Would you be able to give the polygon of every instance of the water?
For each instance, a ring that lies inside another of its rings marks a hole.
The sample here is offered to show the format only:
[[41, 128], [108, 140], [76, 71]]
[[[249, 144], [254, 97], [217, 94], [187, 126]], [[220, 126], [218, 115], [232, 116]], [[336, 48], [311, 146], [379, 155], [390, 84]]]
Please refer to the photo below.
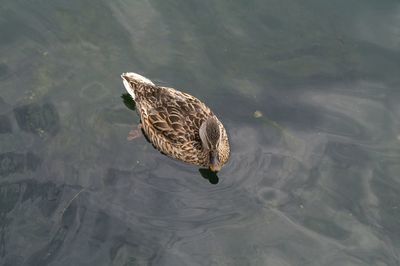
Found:
[[[0, 9], [0, 265], [203, 265], [400, 265], [400, 163], [400, 77], [400, 2], [388, 0], [380, 1], [261, 0], [243, 1], [108, 1], [20, 1], [2, 0]], [[195, 168], [170, 159], [158, 153], [143, 138], [130, 142], [125, 139], [138, 118], [122, 101], [123, 87], [119, 74], [127, 71], [138, 72], [160, 84], [181, 89], [202, 99], [217, 113], [229, 132], [232, 146], [232, 158], [220, 173], [218, 184], [212, 184]]]

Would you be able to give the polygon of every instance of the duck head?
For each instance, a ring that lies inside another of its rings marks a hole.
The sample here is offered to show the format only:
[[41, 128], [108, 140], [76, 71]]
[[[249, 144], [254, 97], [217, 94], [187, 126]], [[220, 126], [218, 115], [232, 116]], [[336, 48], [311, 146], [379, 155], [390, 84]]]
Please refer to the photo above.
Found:
[[199, 133], [203, 148], [208, 153], [209, 159], [209, 167], [211, 171], [216, 172], [220, 171], [221, 167], [222, 167], [221, 163], [219, 159], [219, 147], [221, 135], [219, 124], [216, 118], [210, 117], [203, 122], [200, 128]]
[[127, 91], [132, 97], [135, 101], [135, 90], [137, 85], [140, 84], [145, 84], [153, 86], [155, 86], [153, 82], [150, 80], [136, 73], [130, 72], [126, 72], [128, 73], [122, 73], [121, 76], [124, 86]]

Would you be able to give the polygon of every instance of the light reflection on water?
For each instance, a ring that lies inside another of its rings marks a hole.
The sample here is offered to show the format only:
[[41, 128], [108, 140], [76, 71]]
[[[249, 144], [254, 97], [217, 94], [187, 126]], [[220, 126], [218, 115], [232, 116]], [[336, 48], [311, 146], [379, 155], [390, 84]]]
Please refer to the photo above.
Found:
[[[373, 265], [398, 265], [399, 238], [398, 211], [400, 142], [398, 73], [400, 64], [395, 25], [399, 26], [399, 5], [390, 1], [374, 3], [338, 1], [335, 5], [310, 0], [303, 2], [285, 1], [253, 1], [248, 3], [219, 1], [204, 3], [183, 1], [174, 5], [161, 1], [116, 1], [109, 3], [79, 2], [26, 3], [6, 1], [1, 9], [0, 40], [0, 260], [3, 265]], [[126, 71], [137, 71], [160, 84], [181, 89], [206, 101], [223, 121], [230, 135], [233, 157], [218, 175], [218, 183], [204, 179], [198, 169], [167, 158], [156, 151], [143, 139], [126, 142], [127, 133], [138, 120], [134, 112], [125, 106], [120, 95], [124, 92], [119, 75]]]

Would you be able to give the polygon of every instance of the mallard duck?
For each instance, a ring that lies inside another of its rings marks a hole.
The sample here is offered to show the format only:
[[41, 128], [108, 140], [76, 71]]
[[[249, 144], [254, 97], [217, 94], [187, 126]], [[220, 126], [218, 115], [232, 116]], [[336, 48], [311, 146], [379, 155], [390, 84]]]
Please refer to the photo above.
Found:
[[124, 86], [135, 102], [137, 111], [141, 120], [141, 129], [145, 136], [153, 145], [157, 149], [164, 154], [187, 163], [208, 168], [214, 172], [218, 172], [224, 164], [228, 161], [230, 153], [230, 147], [227, 134], [223, 125], [211, 110], [203, 103], [198, 99], [193, 96], [175, 89], [167, 87], [157, 86], [150, 80], [136, 73], [123, 73], [122, 76]]

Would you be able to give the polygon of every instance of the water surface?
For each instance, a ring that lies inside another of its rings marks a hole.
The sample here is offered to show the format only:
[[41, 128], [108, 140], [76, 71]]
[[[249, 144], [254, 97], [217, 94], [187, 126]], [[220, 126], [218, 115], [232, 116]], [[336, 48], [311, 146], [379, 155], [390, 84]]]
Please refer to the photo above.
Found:
[[[400, 123], [400, 5], [398, 1], [253, 0], [249, 1], [129, 1], [19, 1], [3, 0], [0, 11], [0, 265], [206, 265], [399, 265], [400, 229]], [[125, 106], [121, 98], [124, 91], [119, 74], [128, 71], [139, 72], [158, 84], [179, 88], [207, 102], [224, 123], [230, 135], [232, 150], [231, 160], [219, 174], [219, 184], [212, 184], [195, 168], [170, 159], [158, 153], [143, 138], [129, 142], [126, 138], [130, 130], [138, 121], [136, 114]]]

